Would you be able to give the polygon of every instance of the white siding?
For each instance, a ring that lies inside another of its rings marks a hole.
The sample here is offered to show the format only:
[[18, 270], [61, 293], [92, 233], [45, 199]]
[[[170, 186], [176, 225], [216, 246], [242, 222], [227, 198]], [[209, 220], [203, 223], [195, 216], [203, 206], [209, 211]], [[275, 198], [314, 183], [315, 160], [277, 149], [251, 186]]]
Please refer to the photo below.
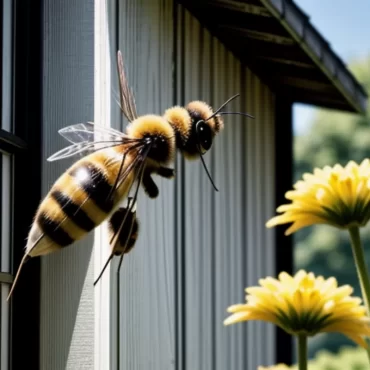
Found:
[[[42, 189], [45, 196], [53, 183], [73, 161], [67, 160], [49, 163], [45, 158], [69, 143], [58, 134], [58, 129], [68, 125], [94, 119], [94, 2], [90, 0], [44, 0], [44, 19], [43, 96], [43, 148]], [[40, 314], [41, 346], [41, 370], [93, 369], [94, 324], [93, 297], [92, 283], [93, 279], [92, 264], [89, 264], [92, 257], [92, 234], [87, 239], [58, 253], [41, 258], [41, 310]]]

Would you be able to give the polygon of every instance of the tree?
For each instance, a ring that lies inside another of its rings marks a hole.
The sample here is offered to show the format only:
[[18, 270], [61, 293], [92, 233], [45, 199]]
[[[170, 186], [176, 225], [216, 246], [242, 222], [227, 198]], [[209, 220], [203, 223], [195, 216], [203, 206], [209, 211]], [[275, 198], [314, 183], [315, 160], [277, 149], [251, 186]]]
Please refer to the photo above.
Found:
[[[295, 181], [301, 178], [303, 173], [310, 172], [316, 167], [332, 166], [337, 163], [344, 165], [351, 160], [360, 162], [365, 158], [370, 156], [370, 101], [365, 116], [361, 116], [356, 114], [346, 113], [325, 109], [318, 109], [313, 121], [308, 131], [305, 135], [295, 137], [294, 148], [295, 163], [294, 174]], [[325, 225], [318, 225], [303, 229], [294, 235], [295, 247], [295, 269], [303, 268], [326, 277], [335, 276], [340, 284], [351, 284], [355, 290], [354, 294], [360, 296], [361, 294], [353, 261], [352, 253], [347, 232], [341, 231]], [[309, 354], [311, 358], [319, 350], [325, 348], [336, 353], [341, 345], [354, 345], [342, 336], [331, 334], [318, 336], [309, 341]], [[349, 67], [357, 78], [363, 85], [370, 97], [370, 56], [364, 60], [358, 60], [351, 63]], [[362, 237], [366, 250], [366, 257], [370, 267], [370, 226], [362, 230]]]

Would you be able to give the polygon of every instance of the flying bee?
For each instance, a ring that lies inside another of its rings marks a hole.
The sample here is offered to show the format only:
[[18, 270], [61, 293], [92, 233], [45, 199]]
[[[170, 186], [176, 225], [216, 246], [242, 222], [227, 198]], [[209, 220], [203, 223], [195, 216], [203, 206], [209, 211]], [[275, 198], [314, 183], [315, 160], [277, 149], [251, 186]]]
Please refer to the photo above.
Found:
[[126, 198], [135, 183], [136, 188], [133, 202], [127, 211], [130, 213], [136, 200], [140, 184], [142, 180], [146, 160], [150, 159], [158, 163], [167, 163], [173, 159], [175, 148], [175, 141], [171, 125], [160, 116], [146, 115], [135, 120], [132, 124], [130, 136], [114, 130], [101, 127], [91, 123], [79, 124], [67, 127], [59, 131], [61, 135], [75, 143], [47, 158], [51, 161], [69, 157], [76, 154], [92, 150], [93, 152], [84, 156], [76, 162], [59, 177], [39, 206], [28, 237], [25, 253], [17, 272], [12, 288], [8, 296], [9, 299], [17, 281], [22, 266], [29, 258], [48, 254], [66, 247], [81, 239], [109, 217], [114, 216], [117, 208], [122, 200]]
[[[161, 115], [144, 115], [137, 118], [135, 106], [131, 101], [127, 106], [126, 95], [122, 95], [121, 100], [123, 109], [127, 117], [133, 117], [127, 134], [110, 128], [106, 128], [92, 123], [81, 123], [63, 128], [58, 132], [72, 144], [49, 157], [47, 161], [54, 161], [77, 155], [84, 155], [59, 177], [39, 206], [29, 233], [24, 256], [21, 262], [8, 297], [9, 299], [13, 291], [23, 265], [29, 258], [45, 255], [62, 249], [85, 237], [87, 233], [115, 214], [116, 209], [127, 196], [135, 184], [136, 188], [133, 201], [126, 214], [130, 214], [136, 201], [138, 192], [147, 163], [156, 163], [155, 167], [150, 171], [161, 174], [161, 167], [173, 160], [175, 149], [175, 139], [172, 127]], [[121, 87], [122, 94], [127, 94], [128, 86]], [[164, 169], [165, 175], [172, 171]], [[119, 63], [119, 69], [124, 65]], [[120, 82], [125, 84], [125, 78]]]
[[[117, 253], [122, 256], [127, 253], [134, 237], [133, 230], [139, 224], [129, 218], [137, 214], [132, 211], [137, 199], [138, 192], [141, 185], [151, 198], [157, 198], [159, 191], [151, 175], [156, 174], [165, 178], [173, 178], [174, 170], [165, 166], [173, 161], [176, 147], [190, 160], [200, 157], [207, 174], [215, 188], [202, 156], [210, 149], [214, 136], [222, 130], [223, 126], [222, 114], [239, 114], [254, 118], [248, 114], [237, 112], [221, 112], [222, 108], [238, 95], [231, 98], [214, 112], [205, 102], [194, 101], [183, 107], [176, 106], [167, 110], [163, 116], [155, 115], [144, 115], [139, 117], [136, 112], [135, 100], [126, 78], [122, 56], [119, 50], [117, 56], [117, 64], [119, 79], [121, 110], [129, 122], [125, 133], [89, 122], [76, 124], [59, 130], [59, 134], [69, 141], [71, 145], [53, 154], [47, 161], [61, 160], [76, 155], [84, 155], [59, 177], [39, 206], [29, 233], [24, 256], [17, 271], [13, 284], [7, 299], [11, 296], [23, 265], [30, 258], [49, 254], [71, 245], [108, 219], [112, 236], [110, 240], [112, 253], [95, 283], [96, 284], [110, 260]], [[120, 212], [120, 206], [135, 185], [134, 195], [131, 203]], [[126, 245], [119, 237], [126, 233]]]

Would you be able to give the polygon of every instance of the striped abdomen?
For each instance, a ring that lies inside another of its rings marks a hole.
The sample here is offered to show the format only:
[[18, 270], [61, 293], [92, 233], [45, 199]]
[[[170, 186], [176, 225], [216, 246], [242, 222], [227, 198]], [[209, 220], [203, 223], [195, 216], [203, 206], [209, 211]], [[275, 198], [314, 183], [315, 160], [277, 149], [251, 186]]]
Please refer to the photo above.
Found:
[[[115, 211], [110, 218], [108, 224], [109, 236], [109, 240], [119, 232], [116, 242], [113, 246], [112, 245], [113, 249], [112, 253], [117, 256], [131, 251], [135, 244], [138, 236], [139, 226], [138, 221], [136, 216], [136, 212], [130, 212], [127, 214], [129, 207], [121, 207]], [[123, 221], [125, 221], [123, 227], [119, 230], [121, 226]]]
[[[126, 180], [114, 193], [112, 197], [108, 197], [113, 187], [121, 164], [123, 147], [117, 147], [97, 152], [83, 158], [70, 167], [55, 183], [40, 205], [30, 232], [26, 249], [26, 253], [32, 256], [47, 254], [53, 251], [70, 245], [75, 241], [80, 239], [104, 221], [117, 205], [120, 200], [127, 195], [134, 178], [134, 172]], [[131, 162], [132, 157], [126, 156], [123, 172]]]

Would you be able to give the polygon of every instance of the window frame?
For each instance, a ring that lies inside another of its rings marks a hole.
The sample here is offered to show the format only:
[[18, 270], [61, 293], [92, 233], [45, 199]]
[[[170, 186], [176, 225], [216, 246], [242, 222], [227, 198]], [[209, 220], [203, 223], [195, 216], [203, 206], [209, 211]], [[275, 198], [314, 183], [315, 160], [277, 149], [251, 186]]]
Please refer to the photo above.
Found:
[[[42, 127], [42, 90], [43, 0], [13, 0], [12, 72], [12, 107], [11, 114], [12, 132], [0, 130], [0, 149], [9, 151], [13, 154], [12, 163], [12, 208], [13, 218], [11, 224], [12, 249], [11, 254], [11, 274], [7, 279], [12, 279], [24, 254], [25, 243], [34, 215], [41, 197], [41, 165], [42, 143], [41, 139]], [[26, 368], [31, 369], [40, 369], [40, 259], [31, 259], [24, 267], [16, 288], [9, 302], [10, 306], [10, 350], [9, 359], [10, 369]]]
[[[282, 95], [277, 95], [275, 105], [275, 171], [277, 175], [275, 182], [275, 208], [285, 203], [285, 192], [291, 188], [293, 179], [293, 139], [292, 100]], [[276, 228], [275, 233], [275, 241], [276, 257], [275, 266], [277, 275], [282, 271], [289, 273], [293, 273], [293, 236], [285, 236], [283, 228]], [[292, 337], [277, 326], [275, 339], [276, 337], [275, 355], [277, 363], [282, 363], [291, 364], [293, 359], [293, 344]]]

